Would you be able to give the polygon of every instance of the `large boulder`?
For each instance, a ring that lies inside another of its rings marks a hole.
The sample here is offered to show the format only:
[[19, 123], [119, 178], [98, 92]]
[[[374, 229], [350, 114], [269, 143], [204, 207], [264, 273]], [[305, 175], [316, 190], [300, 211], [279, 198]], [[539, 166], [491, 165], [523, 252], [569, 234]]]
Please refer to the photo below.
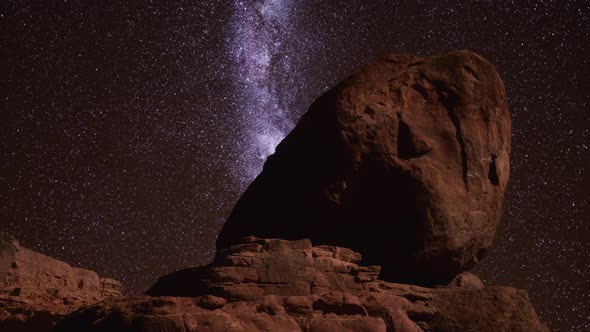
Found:
[[[145, 332], [202, 331], [405, 331], [409, 332], [430, 331], [501, 331], [544, 332], [549, 331], [540, 322], [524, 291], [508, 287], [461, 287], [453, 286], [430, 288], [385, 282], [377, 278], [379, 266], [360, 266], [361, 255], [348, 249], [331, 246], [313, 246], [309, 240], [287, 241], [276, 239], [262, 239], [250, 237], [220, 253], [218, 259], [210, 265], [185, 269], [161, 278], [148, 295], [106, 300], [71, 314], [58, 325], [55, 332], [100, 331], [141, 331]], [[477, 280], [476, 276], [470, 274], [470, 279]]]
[[445, 283], [477, 262], [491, 245], [498, 224], [509, 173], [510, 121], [504, 87], [494, 67], [482, 57], [467, 51], [455, 51], [443, 55], [424, 58], [411, 55], [391, 55], [362, 69], [317, 99], [295, 128], [278, 146], [275, 154], [269, 157], [262, 172], [243, 194], [222, 229], [217, 240], [218, 251], [248, 235], [289, 239], [309, 238], [313, 243], [342, 246], [361, 252], [367, 264], [382, 265], [381, 277], [387, 280], [428, 285]]

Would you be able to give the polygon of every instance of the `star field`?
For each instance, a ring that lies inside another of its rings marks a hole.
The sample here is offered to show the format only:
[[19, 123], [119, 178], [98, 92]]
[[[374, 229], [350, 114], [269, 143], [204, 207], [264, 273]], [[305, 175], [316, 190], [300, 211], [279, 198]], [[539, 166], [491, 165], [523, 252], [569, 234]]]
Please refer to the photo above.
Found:
[[590, 168], [590, 17], [589, 1], [504, 1], [339, 1], [253, 0], [103, 3], [72, 1], [6, 1], [0, 3], [0, 71], [0, 227], [18, 238], [24, 246], [122, 281], [130, 294], [141, 292], [162, 275], [184, 266], [206, 263], [213, 257], [215, 237], [240, 194], [260, 170], [265, 159], [316, 97], [358, 68], [387, 53], [435, 54], [453, 49], [470, 49], [494, 63], [505, 83], [513, 124], [511, 178], [495, 247], [474, 271], [489, 285], [513, 286], [527, 290], [541, 319], [554, 331], [590, 331]]
[[232, 30], [231, 39], [228, 45], [228, 53], [233, 61], [234, 76], [234, 90], [240, 102], [235, 111], [242, 116], [243, 137], [247, 140], [240, 160], [240, 167], [244, 168], [242, 174], [245, 182], [251, 182], [261, 170], [261, 165], [279, 143], [295, 125], [294, 115], [290, 113], [296, 103], [298, 94], [293, 90], [299, 87], [297, 82], [305, 79], [297, 73], [297, 50], [301, 43], [295, 35], [293, 27], [295, 14], [293, 0], [265, 0], [256, 3], [241, 1], [234, 2], [234, 13], [231, 23]]

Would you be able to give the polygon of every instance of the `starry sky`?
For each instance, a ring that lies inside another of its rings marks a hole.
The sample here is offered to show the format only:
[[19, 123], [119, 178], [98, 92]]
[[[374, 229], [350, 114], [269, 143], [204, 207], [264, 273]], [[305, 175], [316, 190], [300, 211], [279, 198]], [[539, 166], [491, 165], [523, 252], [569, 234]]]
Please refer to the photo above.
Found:
[[130, 294], [141, 292], [160, 276], [184, 266], [206, 263], [213, 257], [215, 237], [237, 199], [260, 170], [264, 161], [316, 97], [357, 69], [388, 53], [435, 54], [454, 49], [469, 49], [494, 62], [505, 83], [513, 122], [512, 174], [494, 250], [474, 271], [489, 285], [506, 285], [526, 289], [543, 321], [555, 331], [590, 331], [590, 80], [590, 2], [561, 0], [364, 1], [276, 0], [150, 1], [3, 1], [0, 5], [0, 227], [17, 237], [24, 246], [122, 281]]

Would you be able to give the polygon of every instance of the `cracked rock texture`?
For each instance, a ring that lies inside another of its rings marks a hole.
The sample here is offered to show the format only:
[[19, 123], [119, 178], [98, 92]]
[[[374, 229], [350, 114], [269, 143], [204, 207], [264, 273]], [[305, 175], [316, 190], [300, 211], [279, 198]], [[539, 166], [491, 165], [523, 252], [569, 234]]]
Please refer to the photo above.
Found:
[[524, 331], [548, 331], [539, 321], [524, 291], [506, 287], [471, 288], [453, 287], [423, 288], [419, 286], [391, 283], [377, 279], [379, 266], [358, 266], [361, 255], [348, 249], [331, 246], [312, 246], [309, 240], [290, 241], [249, 237], [221, 252], [217, 260], [210, 265], [185, 269], [161, 278], [145, 296], [111, 299], [80, 310], [70, 315], [57, 327], [56, 332], [92, 331], [142, 331], [146, 332], [191, 331]]
[[55, 324], [67, 314], [84, 305], [88, 305], [101, 301], [106, 298], [120, 296], [123, 288], [120, 283], [113, 279], [99, 277], [94, 271], [73, 267], [64, 262], [52, 258], [20, 246], [19, 242], [7, 234], [0, 233], [0, 331], [17, 331], [21, 332], [32, 331], [39, 332], [51, 330]]
[[275, 154], [269, 157], [262, 172], [241, 197], [225, 224], [217, 240], [217, 248], [222, 250], [246, 235], [270, 238], [296, 239], [309, 238], [313, 243], [346, 247], [362, 253], [367, 265], [382, 265], [381, 277], [385, 280], [426, 285], [446, 284], [456, 275], [473, 266], [491, 246], [500, 217], [503, 199], [509, 175], [510, 121], [504, 87], [497, 72], [488, 61], [469, 51], [455, 51], [441, 55], [424, 58], [411, 55], [391, 55], [362, 69], [317, 99], [295, 128], [278, 146]]

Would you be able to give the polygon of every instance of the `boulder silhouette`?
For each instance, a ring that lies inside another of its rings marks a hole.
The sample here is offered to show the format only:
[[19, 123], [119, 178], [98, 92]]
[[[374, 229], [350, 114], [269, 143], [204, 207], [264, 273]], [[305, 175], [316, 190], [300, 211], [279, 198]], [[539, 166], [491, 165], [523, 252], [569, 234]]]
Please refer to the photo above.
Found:
[[241, 197], [222, 229], [217, 240], [217, 250], [223, 249], [248, 235], [291, 240], [309, 238], [314, 244], [335, 245], [350, 248], [362, 254], [366, 264], [382, 266], [381, 276], [384, 280], [427, 285], [446, 284], [456, 275], [473, 266], [491, 246], [499, 220], [509, 173], [510, 131], [511, 127], [504, 87], [495, 67], [480, 56], [467, 51], [454, 51], [442, 55], [424, 58], [411, 55], [391, 55], [364, 68], [318, 98], [293, 130], [278, 146], [275, 153], [268, 158], [261, 173]]

